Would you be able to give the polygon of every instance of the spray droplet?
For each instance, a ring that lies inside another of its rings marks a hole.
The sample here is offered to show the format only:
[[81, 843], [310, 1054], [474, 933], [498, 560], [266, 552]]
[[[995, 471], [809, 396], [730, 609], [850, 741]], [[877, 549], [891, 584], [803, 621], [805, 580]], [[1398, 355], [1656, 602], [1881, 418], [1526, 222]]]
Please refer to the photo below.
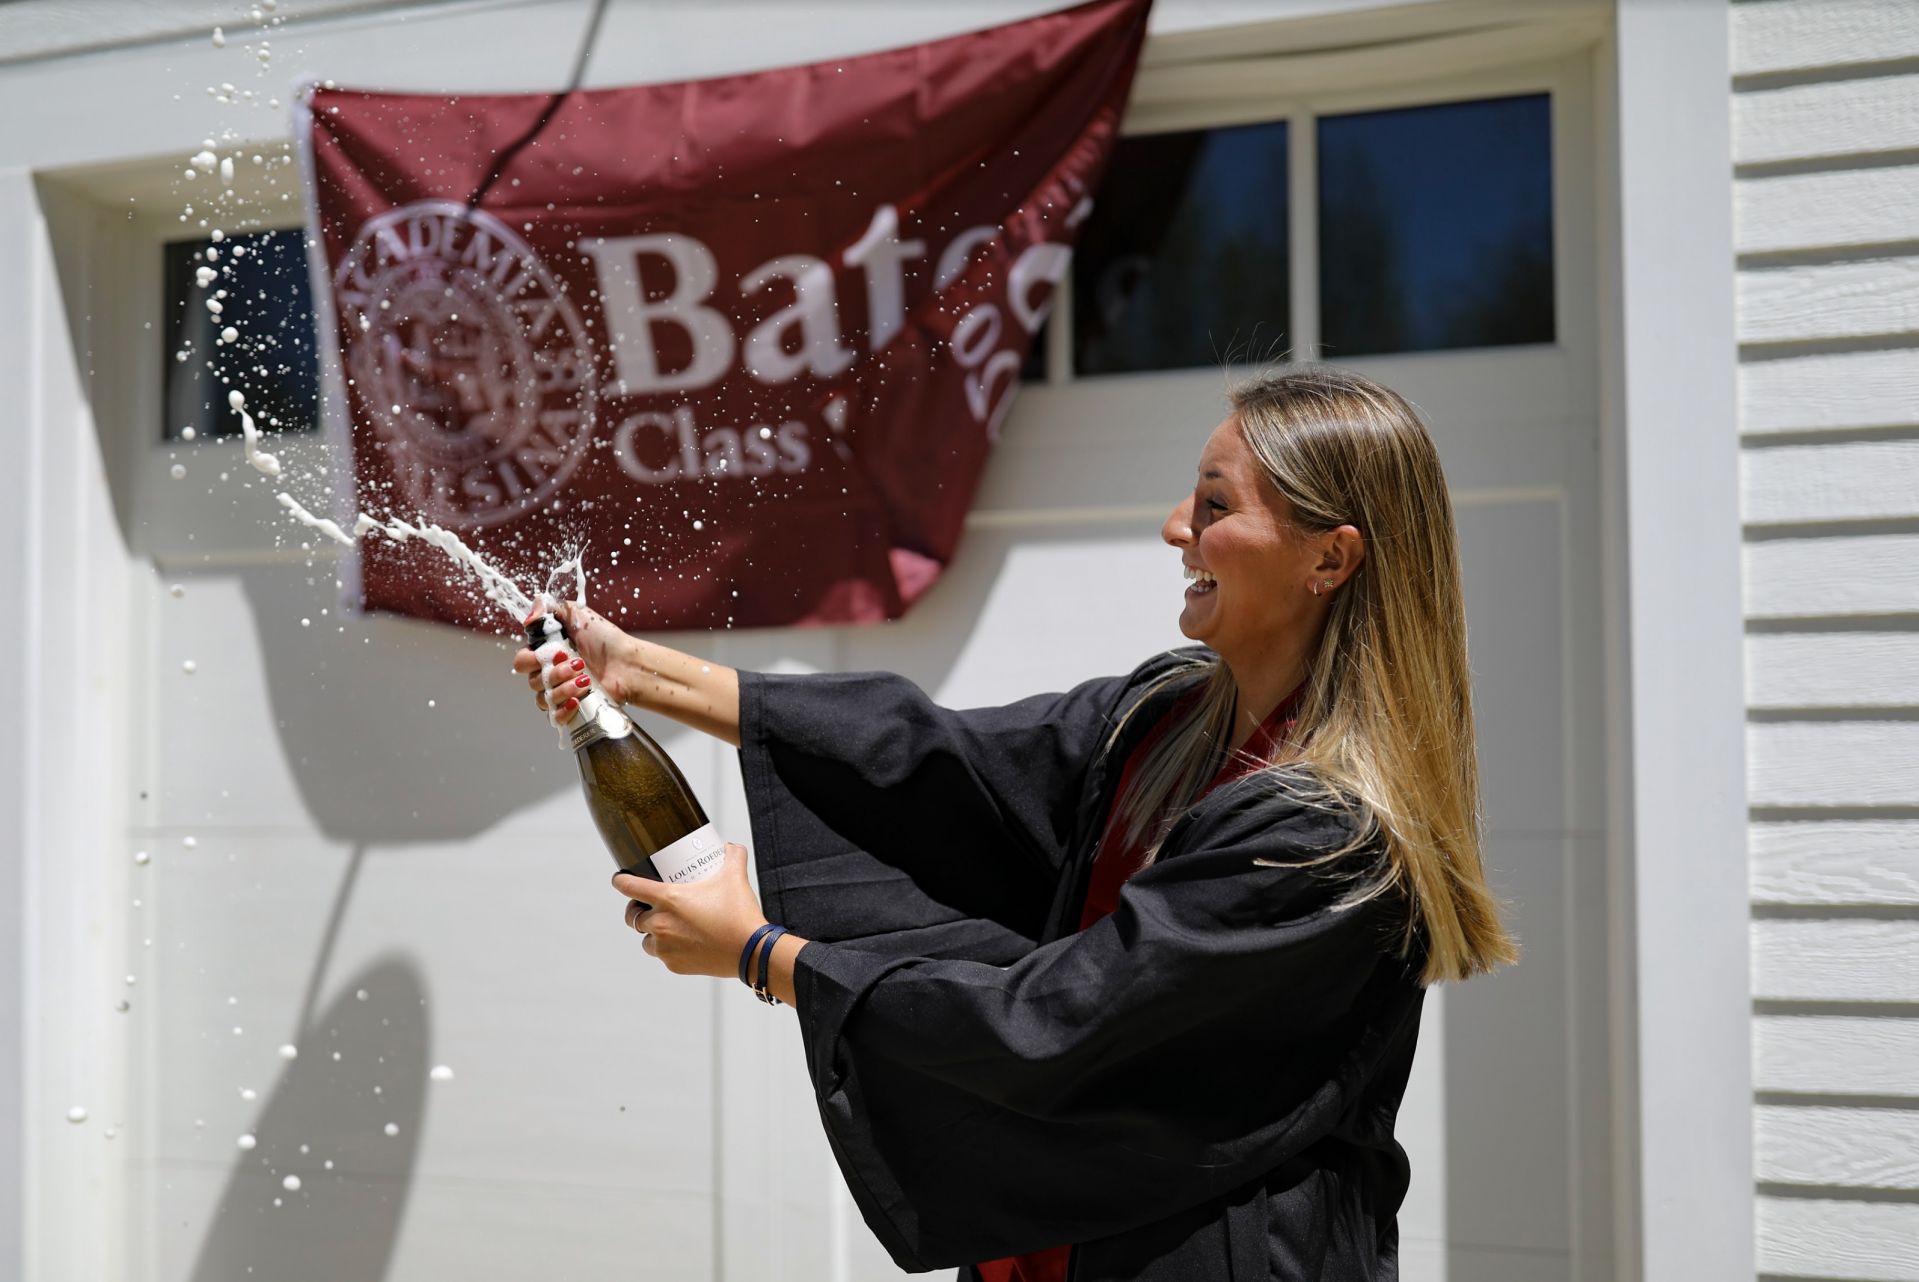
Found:
[[279, 1047], [279, 1053], [282, 1059], [289, 1061], [296, 1059], [298, 1055], [298, 1051], [297, 1046], [290, 1044], [284, 1044]]
[[193, 660], [189, 659], [182, 662], [182, 670], [185, 674], [190, 675], [194, 674], [197, 670], [197, 663]]
[[186, 469], [183, 464], [175, 463], [170, 467], [169, 472], [170, 476], [176, 480], [184, 479], [186, 473]]
[[245, 409], [245, 397], [241, 391], [235, 389], [229, 391], [227, 400], [230, 406], [236, 412]]
[[183, 598], [185, 594], [185, 587], [181, 584], [175, 583], [170, 586], [169, 591], [170, 595], [176, 599]]
[[250, 1133], [240, 1135], [237, 1142], [239, 1148], [243, 1151], [251, 1151], [256, 1147], [257, 1141], [255, 1136]]
[[384, 1132], [388, 1137], [393, 1137], [399, 1135], [399, 1128], [397, 1124], [389, 1122], [384, 1127]]
[[283, 1188], [288, 1191], [298, 1191], [301, 1186], [301, 1181], [299, 1176], [289, 1174], [282, 1180]]
[[215, 26], [212, 35], [212, 43], [215, 48], [219, 48], [224, 47], [226, 41], [222, 27]]
[[138, 865], [144, 866], [150, 863], [151, 857], [150, 853], [144, 849], [134, 852], [133, 861]]
[[197, 844], [197, 837], [190, 835], [182, 837], [182, 846], [188, 849], [196, 848]]
[[220, 334], [220, 338], [225, 342], [230, 344], [237, 342], [239, 336], [239, 332], [236, 327], [230, 326], [223, 328]]
[[74, 1106], [67, 1111], [67, 1120], [73, 1124], [85, 1123], [89, 1115], [85, 1107]]
[[454, 1077], [453, 1070], [448, 1066], [443, 1064], [432, 1067], [429, 1075], [431, 1080], [437, 1082], [451, 1081]]
[[190, 442], [197, 438], [197, 430], [191, 426], [186, 426], [181, 429], [180, 435], [182, 440]]

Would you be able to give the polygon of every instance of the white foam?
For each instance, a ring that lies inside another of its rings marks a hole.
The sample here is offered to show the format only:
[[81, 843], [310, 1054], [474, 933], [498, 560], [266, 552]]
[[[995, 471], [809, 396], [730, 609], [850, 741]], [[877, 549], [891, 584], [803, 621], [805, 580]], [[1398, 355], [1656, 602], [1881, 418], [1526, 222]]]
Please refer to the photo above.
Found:
[[399, 1128], [397, 1124], [389, 1122], [383, 1128], [385, 1134], [390, 1137], [398, 1136], [399, 1132]]
[[299, 1176], [290, 1174], [285, 1176], [282, 1182], [283, 1188], [289, 1191], [298, 1191], [301, 1186], [301, 1180]]
[[250, 1133], [245, 1133], [238, 1137], [237, 1145], [243, 1151], [250, 1151], [256, 1147], [257, 1141], [255, 1136]]
[[74, 1106], [68, 1110], [66, 1116], [69, 1123], [76, 1124], [84, 1123], [89, 1116], [88, 1110], [80, 1106]]
[[448, 1066], [443, 1064], [432, 1067], [429, 1074], [430, 1079], [435, 1082], [445, 1082], [453, 1079], [453, 1070]]
[[222, 27], [217, 26], [213, 29], [212, 36], [212, 43], [215, 48], [219, 48], [224, 47], [226, 40]]

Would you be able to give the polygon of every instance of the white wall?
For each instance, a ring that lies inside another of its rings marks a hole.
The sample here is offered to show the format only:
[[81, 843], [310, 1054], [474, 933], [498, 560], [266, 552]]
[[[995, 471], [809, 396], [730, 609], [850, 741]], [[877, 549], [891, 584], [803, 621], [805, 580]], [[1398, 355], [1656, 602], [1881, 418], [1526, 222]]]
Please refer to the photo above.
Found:
[[1919, 25], [1910, 6], [1867, 0], [1766, 0], [1731, 7], [1746, 586], [1756, 1152], [1759, 1269], [1773, 1275], [1919, 1280], [1919, 753], [1919, 73]]

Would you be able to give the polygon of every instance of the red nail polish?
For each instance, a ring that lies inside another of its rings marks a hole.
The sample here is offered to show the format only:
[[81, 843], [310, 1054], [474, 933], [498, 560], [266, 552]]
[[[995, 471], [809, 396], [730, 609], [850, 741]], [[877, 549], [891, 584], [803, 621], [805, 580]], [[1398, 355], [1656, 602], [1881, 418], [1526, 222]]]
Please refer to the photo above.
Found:
[[575, 678], [574, 685], [579, 688], [585, 688], [589, 686], [591, 682], [590, 677], [583, 675]]
[[565, 651], [561, 650], [555, 652], [552, 661], [555, 665], [567, 662], [569, 657]]
[[578, 708], [580, 701], [576, 698], [569, 698], [564, 706], [565, 710], [572, 711]]
[[584, 669], [586, 665], [584, 660], [575, 658], [577, 659], [572, 660], [571, 666], [576, 672]]

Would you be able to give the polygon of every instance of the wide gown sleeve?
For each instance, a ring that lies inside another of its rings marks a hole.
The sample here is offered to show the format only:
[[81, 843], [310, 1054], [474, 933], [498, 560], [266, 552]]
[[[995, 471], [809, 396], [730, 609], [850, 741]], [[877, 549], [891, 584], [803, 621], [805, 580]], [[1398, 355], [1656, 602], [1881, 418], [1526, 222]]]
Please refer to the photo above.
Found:
[[1040, 938], [1053, 902], [1089, 764], [1106, 741], [1129, 689], [1145, 674], [1177, 661], [1168, 655], [1129, 675], [1095, 679], [1060, 694], [1039, 695], [1002, 707], [952, 710], [937, 705], [909, 680], [885, 672], [796, 676], [741, 672], [741, 751], [763, 905], [768, 917], [811, 939], [882, 941], [886, 951], [1010, 961]]
[[808, 943], [796, 959], [796, 1004], [818, 1105], [834, 1152], [866, 1221], [902, 1268], [918, 1272], [1106, 1236], [1160, 1220], [1268, 1173], [1331, 1133], [1417, 1013], [1386, 1009], [1408, 992], [1403, 962], [1391, 956], [1378, 907], [1335, 908], [1341, 886], [1298, 864], [1304, 854], [1344, 840], [1344, 823], [1249, 781], [1221, 789], [1182, 820], [1157, 862], [1125, 883], [1115, 913], [1004, 966], [967, 960], [890, 957], [834, 944]]

